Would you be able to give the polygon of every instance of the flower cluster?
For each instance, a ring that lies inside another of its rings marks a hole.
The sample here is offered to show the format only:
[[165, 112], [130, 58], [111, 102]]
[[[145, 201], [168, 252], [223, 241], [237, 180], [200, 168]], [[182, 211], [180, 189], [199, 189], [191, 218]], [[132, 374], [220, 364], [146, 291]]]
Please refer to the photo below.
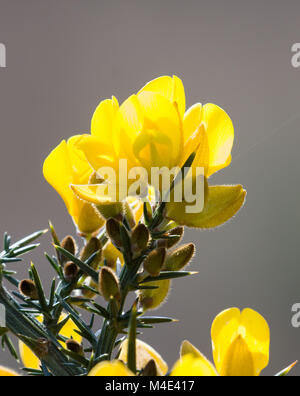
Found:
[[[195, 347], [187, 341], [182, 342], [179, 361], [170, 369], [158, 352], [137, 337], [138, 330], [176, 321], [169, 317], [149, 316], [148, 312], [161, 306], [167, 299], [173, 280], [195, 274], [185, 270], [195, 255], [195, 244], [181, 244], [185, 226], [203, 229], [210, 229], [223, 225], [239, 211], [245, 202], [246, 192], [241, 185], [229, 186], [214, 186], [209, 182], [212, 175], [230, 165], [234, 136], [233, 124], [227, 113], [217, 105], [197, 103], [187, 110], [184, 86], [178, 77], [163, 76], [150, 82], [120, 105], [115, 97], [101, 102], [94, 113], [91, 124], [91, 133], [74, 136], [58, 145], [45, 160], [43, 171], [46, 179], [61, 196], [82, 240], [80, 249], [71, 234], [60, 240], [52, 224], [50, 228], [56, 256], [45, 255], [57, 275], [52, 282], [48, 299], [35, 265], [31, 263], [28, 279], [17, 280], [7, 266], [38, 246], [31, 243], [46, 232], [37, 232], [12, 245], [8, 233], [4, 238], [4, 249], [0, 254], [0, 303], [6, 308], [6, 328], [0, 328], [0, 336], [14, 357], [18, 356], [9, 337], [10, 332], [19, 338], [19, 351], [27, 373], [38, 376], [258, 376], [269, 363], [270, 332], [266, 320], [254, 310], [233, 308], [220, 313], [213, 322], [211, 333], [214, 365]], [[169, 184], [159, 178], [153, 184], [153, 170], [158, 170], [169, 177]], [[0, 376], [15, 376], [19, 374], [0, 366]], [[18, 291], [8, 292], [2, 281], [9, 281]], [[189, 197], [177, 193], [187, 189], [180, 182], [189, 182]], [[128, 295], [135, 292], [135, 300], [128, 310]], [[203, 189], [199, 192], [198, 185], [199, 168]], [[98, 316], [103, 320], [101, 328], [95, 328]], [[203, 196], [201, 210], [198, 204], [200, 192]], [[292, 369], [292, 365], [278, 375], [285, 375]], [[86, 323], [82, 310], [91, 316]], [[192, 204], [200, 210], [195, 211], [190, 210]]]

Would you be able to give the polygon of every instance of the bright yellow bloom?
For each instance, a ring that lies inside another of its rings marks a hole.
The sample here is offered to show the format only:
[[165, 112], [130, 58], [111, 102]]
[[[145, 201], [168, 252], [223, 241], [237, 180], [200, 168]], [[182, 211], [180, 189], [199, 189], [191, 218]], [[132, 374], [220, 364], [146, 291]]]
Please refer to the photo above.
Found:
[[[136, 94], [131, 96], [120, 106], [115, 98], [101, 102], [93, 116], [91, 136], [85, 135], [77, 142], [77, 146], [84, 154], [87, 160], [100, 177], [108, 178], [98, 170], [108, 167], [114, 169], [118, 179], [120, 174], [119, 161], [123, 159], [128, 161], [128, 171], [134, 167], [142, 167], [147, 170], [149, 180], [152, 167], [166, 167], [170, 169], [183, 166], [192, 153], [196, 154], [193, 166], [204, 168], [204, 174], [207, 179], [216, 172], [228, 166], [231, 162], [231, 152], [234, 141], [234, 127], [228, 114], [221, 108], [213, 104], [196, 104], [186, 111], [186, 101], [183, 83], [178, 77], [162, 76], [148, 83]], [[179, 224], [201, 228], [211, 228], [221, 225], [235, 215], [242, 206], [245, 200], [246, 192], [241, 186], [207, 186], [205, 200], [204, 212], [197, 214], [186, 213], [186, 202], [175, 203], [171, 202], [167, 204], [167, 217]], [[73, 190], [80, 198], [97, 205], [111, 203], [112, 199], [99, 192], [99, 185], [81, 185], [74, 183]]]
[[[172, 375], [181, 375], [210, 376], [218, 374], [222, 376], [259, 376], [262, 370], [268, 365], [269, 360], [270, 333], [268, 324], [262, 316], [249, 308], [242, 311], [236, 308], [231, 308], [219, 314], [213, 322], [211, 333], [212, 339], [214, 363], [216, 368], [194, 347], [187, 340], [183, 343], [181, 352], [182, 358], [175, 366]], [[193, 374], [190, 374], [189, 367], [193, 369]]]
[[[40, 368], [40, 361], [31, 350], [31, 349], [26, 346], [22, 341], [19, 341], [19, 349], [21, 358], [25, 367], [29, 368], [38, 369]], [[60, 332], [60, 335], [68, 339], [74, 338], [73, 339], [81, 344], [82, 338], [79, 334], [75, 332], [75, 330], [80, 331], [70, 318], [64, 326]], [[43, 319], [43, 316], [39, 316], [35, 319], [42, 323]], [[60, 322], [66, 318], [66, 314], [62, 314], [60, 318]], [[63, 347], [66, 345], [62, 342], [60, 342]]]
[[93, 171], [81, 151], [76, 148], [76, 145], [81, 136], [74, 136], [66, 142], [65, 140], [61, 142], [59, 146], [54, 149], [45, 161], [43, 169], [44, 177], [48, 182], [58, 193], [62, 198], [79, 231], [85, 234], [92, 234], [101, 228], [104, 223], [94, 208], [88, 203], [77, 198], [71, 189], [71, 184], [84, 184], [88, 183]]
[[[168, 365], [163, 359], [158, 352], [154, 350], [151, 346], [140, 340], [136, 340], [136, 358], [137, 356], [136, 364], [137, 370], [141, 370], [145, 368], [149, 361], [154, 360], [156, 364], [158, 376], [163, 376], [167, 374], [168, 370]], [[120, 350], [120, 354], [119, 359], [126, 363], [127, 363], [128, 341], [129, 340], [125, 340], [122, 344]]]
[[102, 362], [96, 365], [90, 372], [88, 376], [92, 377], [96, 377], [101, 376], [108, 377], [113, 376], [111, 377], [122, 376], [134, 376], [134, 375], [122, 362], [118, 361], [108, 362], [109, 361], [105, 362]]
[[14, 371], [8, 368], [1, 366], [0, 367], [0, 377], [17, 377], [20, 375], [18, 374]]

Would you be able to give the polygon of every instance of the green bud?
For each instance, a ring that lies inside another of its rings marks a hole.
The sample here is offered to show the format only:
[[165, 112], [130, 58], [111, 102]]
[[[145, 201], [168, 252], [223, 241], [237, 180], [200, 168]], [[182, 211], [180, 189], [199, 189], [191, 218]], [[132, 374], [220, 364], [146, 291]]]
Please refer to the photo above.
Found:
[[101, 205], [96, 206], [97, 209], [102, 217], [107, 220], [111, 218], [113, 218], [118, 220], [122, 220], [123, 219], [124, 211], [124, 204], [120, 202], [119, 202], [117, 203], [116, 203]]
[[90, 265], [93, 269], [97, 269], [100, 265], [102, 258], [102, 245], [99, 239], [95, 237], [92, 237], [85, 246], [82, 250], [80, 255], [80, 259], [85, 262], [86, 261], [91, 257], [94, 253], [99, 252]]
[[67, 262], [64, 267], [64, 276], [67, 282], [73, 282], [76, 278], [78, 274], [79, 270], [78, 266], [75, 263], [71, 262]]
[[186, 245], [180, 246], [180, 247], [169, 254], [166, 259], [164, 266], [164, 270], [169, 271], [180, 271], [189, 264], [195, 253], [195, 245], [193, 244], [188, 244]]
[[146, 249], [148, 245], [150, 236], [148, 228], [143, 224], [138, 224], [135, 228], [132, 233], [132, 235], [131, 239], [133, 252], [138, 253], [140, 253]]
[[74, 353], [79, 355], [84, 356], [84, 353], [83, 346], [79, 343], [73, 339], [70, 339], [66, 341], [66, 346], [68, 350]]
[[106, 225], [106, 230], [108, 235], [115, 247], [120, 248], [123, 246], [121, 234], [121, 225], [118, 221], [113, 218], [111, 218], [107, 220]]
[[106, 301], [110, 301], [111, 298], [115, 298], [118, 302], [120, 299], [120, 290], [119, 281], [113, 270], [112, 270], [108, 267], [102, 267], [99, 276], [99, 291], [100, 293]]
[[151, 275], [149, 276], [158, 276], [160, 273], [163, 267], [166, 257], [166, 249], [164, 248], [157, 248], [148, 255], [143, 264], [144, 268], [145, 271]]
[[38, 300], [39, 298], [37, 288], [35, 284], [32, 280], [28, 279], [24, 279], [26, 280], [22, 280], [19, 285], [19, 290], [24, 296], [28, 297], [33, 300]]
[[158, 281], [147, 283], [148, 286], [159, 287], [156, 289], [148, 290], [140, 290], [138, 294], [139, 296], [139, 302], [142, 307], [144, 311], [157, 309], [165, 302], [168, 296], [170, 290], [171, 284], [171, 280], [164, 280], [162, 281]]

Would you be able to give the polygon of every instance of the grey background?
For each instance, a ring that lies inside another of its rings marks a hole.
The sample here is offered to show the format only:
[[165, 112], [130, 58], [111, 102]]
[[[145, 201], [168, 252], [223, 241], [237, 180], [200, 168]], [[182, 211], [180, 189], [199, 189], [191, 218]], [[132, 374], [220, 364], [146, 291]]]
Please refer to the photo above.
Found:
[[[42, 164], [46, 154], [63, 139], [78, 133], [88, 132], [91, 115], [99, 101], [114, 94], [122, 101], [146, 82], [159, 75], [176, 74], [184, 80], [189, 106], [197, 101], [217, 103], [229, 112], [235, 124], [236, 138], [232, 166], [215, 176], [211, 182], [226, 184], [241, 183], [248, 189], [247, 204], [241, 213], [223, 228], [210, 232], [186, 231], [186, 241], [195, 241], [198, 251], [191, 268], [201, 271], [199, 276], [175, 282], [169, 301], [158, 312], [180, 318], [179, 324], [162, 326], [145, 332], [144, 339], [160, 351], [170, 365], [177, 359], [180, 341], [189, 339], [211, 358], [210, 325], [216, 314], [231, 306], [252, 307], [265, 316], [270, 324], [272, 337], [270, 365], [264, 374], [273, 374], [300, 357], [300, 330], [291, 327], [291, 306], [300, 300], [299, 257], [299, 133], [300, 111], [299, 106], [300, 70], [291, 67], [291, 45], [300, 41], [299, 21], [300, 5], [298, 0], [280, 1], [202, 0], [118, 0], [103, 1], [97, 0], [0, 0], [0, 41], [7, 45], [7, 69], [0, 69], [0, 126], [1, 130], [0, 161], [1, 192], [0, 197], [0, 232], [9, 231], [16, 237], [46, 226], [50, 217], [61, 236], [73, 232], [73, 226], [61, 200], [42, 178]], [[43, 256], [43, 250], [51, 250], [47, 235], [40, 249], [32, 256], [46, 280], [53, 274]], [[13, 360], [1, 350], [0, 363], [15, 367]], [[300, 374], [299, 366], [293, 373]]]

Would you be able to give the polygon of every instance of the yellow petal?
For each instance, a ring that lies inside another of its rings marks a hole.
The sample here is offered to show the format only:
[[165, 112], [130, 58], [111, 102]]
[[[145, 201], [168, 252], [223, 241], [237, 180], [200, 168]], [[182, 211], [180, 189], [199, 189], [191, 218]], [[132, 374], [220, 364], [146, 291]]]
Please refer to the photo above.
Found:
[[[158, 373], [159, 376], [163, 376], [167, 374], [168, 370], [168, 366], [159, 354], [149, 345], [142, 341], [137, 340], [136, 348], [137, 360], [137, 370], [142, 370], [148, 364], [150, 360], [154, 360], [156, 364]], [[121, 350], [119, 358], [125, 363], [127, 363], [128, 340], [125, 340], [121, 346]]]
[[228, 159], [230, 156], [234, 141], [234, 128], [231, 120], [228, 114], [221, 108], [213, 104], [208, 104], [203, 107], [202, 123], [204, 123], [208, 138], [210, 150], [210, 166], [211, 170], [209, 174], [213, 174], [217, 170], [221, 169], [228, 165]]
[[[21, 358], [23, 363], [25, 367], [29, 368], [38, 369], [40, 368], [40, 361], [32, 351], [21, 341], [19, 341], [19, 349]], [[79, 330], [72, 320], [70, 319], [64, 326], [61, 331], [60, 334], [68, 339], [72, 338], [77, 342], [81, 343], [82, 337], [73, 330]], [[42, 323], [43, 321], [43, 316], [39, 316], [35, 319]], [[60, 322], [65, 319], [66, 315], [62, 314], [60, 318]], [[62, 342], [60, 342], [63, 347], [66, 345]]]
[[178, 165], [183, 153], [183, 132], [182, 123], [176, 107], [171, 104], [166, 98], [159, 94], [145, 91], [138, 94], [138, 99], [144, 115], [144, 120], [143, 127], [139, 135], [134, 144], [134, 154], [139, 160], [141, 164], [147, 168], [154, 167], [161, 167], [165, 166], [171, 168]]
[[199, 214], [191, 213], [187, 213], [186, 207], [192, 205], [192, 203], [188, 204], [184, 202], [182, 203], [173, 202], [167, 203], [167, 211], [166, 215], [168, 219], [173, 220], [179, 225], [187, 225], [185, 226], [205, 229], [217, 227], [223, 224], [233, 217], [241, 208], [245, 202], [246, 192], [240, 184], [236, 186], [210, 186], [208, 189], [208, 193], [203, 211]]
[[101, 102], [97, 108], [92, 118], [91, 125], [91, 134], [100, 138], [101, 142], [106, 145], [110, 146], [112, 143], [112, 135], [117, 112], [119, 108], [117, 99], [114, 96], [112, 99], [108, 99]]
[[255, 371], [253, 355], [251, 353], [246, 342], [241, 336], [237, 336], [237, 338], [232, 342], [227, 351], [224, 358], [220, 371], [220, 375], [223, 376], [238, 377], [236, 376], [245, 377], [245, 376], [250, 377], [255, 376]]
[[268, 365], [269, 359], [269, 355], [270, 333], [268, 324], [262, 316], [253, 310], [247, 309], [242, 312], [237, 308], [233, 308], [223, 312], [217, 316], [213, 323], [211, 333], [212, 337], [214, 360], [218, 372], [223, 375], [252, 375], [258, 376], [263, 369]]
[[184, 136], [184, 142], [187, 142], [190, 137], [195, 133], [201, 124], [202, 122], [202, 115], [203, 107], [201, 103], [197, 103], [190, 107], [184, 116], [183, 122]]
[[[213, 104], [207, 104], [204, 106], [198, 103], [189, 109], [185, 115], [183, 124], [184, 130], [184, 140], [186, 145], [202, 124], [206, 132], [209, 149], [209, 168], [207, 174], [209, 176], [221, 169], [222, 169], [230, 165], [231, 159], [231, 155], [234, 139], [234, 128], [231, 119], [225, 111], [219, 107]], [[185, 150], [185, 155], [188, 156], [187, 148], [186, 146]]]
[[115, 361], [111, 362], [102, 362], [98, 364], [92, 369], [88, 375], [88, 376], [95, 377], [101, 376], [108, 377], [113, 376], [111, 377], [124, 376], [134, 376], [134, 375], [122, 362], [118, 361]]
[[72, 204], [74, 195], [69, 187], [71, 183], [74, 183], [74, 178], [72, 166], [70, 159], [68, 147], [67, 143], [64, 139], [59, 146], [55, 148], [47, 158], [44, 163], [43, 170], [44, 176], [47, 181], [58, 193], [62, 197], [69, 212], [72, 211]]
[[172, 371], [171, 376], [179, 376], [177, 377], [184, 376], [217, 376], [216, 370], [210, 362], [204, 357], [200, 357], [196, 358], [192, 354], [188, 354], [183, 356], [175, 365]]
[[54, 149], [45, 161], [43, 169], [45, 179], [58, 193], [64, 201], [68, 211], [81, 233], [92, 233], [100, 229], [103, 224], [98, 215], [94, 212], [92, 207], [88, 208], [86, 204], [78, 199], [72, 191], [70, 185], [73, 183], [88, 183], [92, 170], [83, 153], [78, 148], [78, 144], [82, 137], [80, 136], [74, 136], [67, 141], [62, 141], [60, 145]]
[[115, 202], [112, 198], [112, 197], [107, 194], [102, 194], [103, 190], [102, 189], [103, 185], [71, 185], [71, 187], [76, 196], [86, 201], [96, 205], [108, 205], [114, 202]]
[[115, 268], [117, 260], [119, 259], [122, 265], [124, 264], [124, 258], [123, 256], [117, 248], [110, 242], [109, 242], [104, 246], [103, 251], [103, 257], [106, 261], [108, 266], [112, 268]]
[[180, 114], [183, 119], [185, 111], [186, 102], [185, 93], [184, 87], [182, 81], [176, 76], [171, 77], [169, 76], [162, 76], [151, 81], [144, 86], [140, 91], [141, 92], [147, 91], [150, 92], [158, 93], [162, 95], [168, 99], [172, 103], [177, 103]]
[[2, 366], [0, 366], [0, 377], [19, 377], [19, 374], [18, 374], [14, 371], [8, 368], [6, 368]]

